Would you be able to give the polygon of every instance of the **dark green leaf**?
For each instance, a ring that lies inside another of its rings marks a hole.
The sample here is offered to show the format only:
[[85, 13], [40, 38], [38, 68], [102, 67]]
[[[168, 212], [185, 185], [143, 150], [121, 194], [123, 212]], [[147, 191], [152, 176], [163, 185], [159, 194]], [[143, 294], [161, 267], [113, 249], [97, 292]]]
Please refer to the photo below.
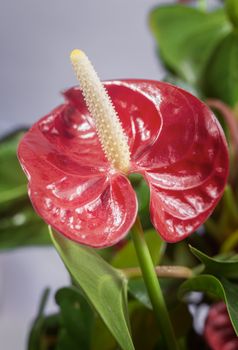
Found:
[[217, 298], [222, 299], [225, 301], [230, 318], [234, 329], [238, 336], [238, 286], [234, 284], [223, 278], [219, 279], [211, 275], [201, 275], [190, 279], [186, 281], [180, 286], [179, 291], [179, 297], [182, 298], [186, 294], [193, 291], [198, 291], [206, 293], [211, 295]]
[[131, 295], [147, 308], [152, 310], [152, 306], [146, 289], [144, 282], [142, 278], [136, 278], [134, 279], [130, 279], [128, 283], [128, 289]]
[[82, 347], [73, 340], [68, 333], [65, 328], [61, 328], [58, 337], [56, 350], [84, 350], [84, 348]]
[[42, 297], [39, 308], [37, 316], [34, 322], [33, 323], [29, 336], [27, 349], [30, 350], [41, 350], [42, 348], [42, 344], [41, 346], [44, 326], [44, 311], [49, 295], [49, 289], [47, 288], [42, 295]]
[[204, 76], [204, 86], [207, 96], [211, 97], [215, 97], [220, 99], [230, 105], [235, 106], [238, 102], [238, 33], [234, 31], [224, 38], [218, 46], [211, 57], [207, 66]]
[[129, 303], [129, 308], [132, 327], [132, 332], [136, 350], [154, 350], [159, 340], [160, 334], [155, 316], [152, 310], [145, 309], [139, 302], [133, 301]]
[[119, 271], [113, 268], [107, 263], [92, 249], [80, 245], [65, 238], [61, 235], [50, 230], [52, 240], [57, 250], [66, 266], [73, 278], [82, 289], [85, 294], [114, 336], [122, 348], [124, 350], [130, 350], [134, 349], [129, 330], [129, 324], [127, 308], [126, 281]]
[[29, 202], [25, 207], [20, 206], [15, 208], [12, 208], [7, 215], [5, 215], [0, 218], [0, 249], [11, 249], [25, 246], [40, 245], [44, 245], [51, 244], [51, 240], [49, 234], [47, 226], [42, 220], [42, 219], [35, 214]]
[[65, 330], [63, 338], [64, 338], [64, 342], [66, 338], [70, 338], [71, 343], [77, 345], [78, 349], [89, 350], [90, 347], [92, 328], [94, 316], [93, 312], [91, 308], [85, 299], [80, 293], [78, 289], [74, 287], [66, 287], [57, 291], [55, 298], [57, 303], [60, 307], [62, 319], [63, 326]]
[[198, 82], [213, 51], [217, 45], [231, 29], [231, 26], [227, 19], [224, 11], [220, 10], [210, 13], [206, 13], [194, 8], [177, 5], [172, 6], [162, 6], [154, 9], [150, 14], [150, 26], [154, 35], [162, 57], [166, 65], [178, 74], [182, 78], [193, 85]]
[[[152, 306], [145, 286], [144, 282], [142, 278], [133, 278], [128, 281], [128, 290], [132, 296], [147, 308], [152, 310]], [[177, 291], [179, 284], [180, 286], [181, 281], [171, 278], [161, 278], [160, 280], [160, 284], [164, 295], [166, 295], [166, 300], [168, 307], [173, 306], [176, 302], [177, 304]]]
[[221, 257], [217, 256], [212, 258], [210, 257], [193, 247], [189, 247], [194, 255], [204, 264], [205, 268], [205, 273], [210, 273], [215, 275], [218, 276], [229, 278], [238, 278], [238, 255], [231, 257], [230, 258], [225, 260]]

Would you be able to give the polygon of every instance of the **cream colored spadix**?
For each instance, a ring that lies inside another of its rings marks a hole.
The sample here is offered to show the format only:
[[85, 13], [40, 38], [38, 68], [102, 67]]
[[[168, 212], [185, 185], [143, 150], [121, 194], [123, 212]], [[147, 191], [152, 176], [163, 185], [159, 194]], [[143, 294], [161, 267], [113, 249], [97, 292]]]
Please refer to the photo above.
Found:
[[108, 160], [114, 168], [123, 172], [127, 172], [130, 164], [130, 154], [127, 137], [122, 127], [121, 123], [112, 103], [105, 89], [87, 56], [81, 50], [73, 50], [70, 57], [74, 70], [79, 81], [86, 104], [91, 115], [94, 119], [97, 132], [101, 145]]

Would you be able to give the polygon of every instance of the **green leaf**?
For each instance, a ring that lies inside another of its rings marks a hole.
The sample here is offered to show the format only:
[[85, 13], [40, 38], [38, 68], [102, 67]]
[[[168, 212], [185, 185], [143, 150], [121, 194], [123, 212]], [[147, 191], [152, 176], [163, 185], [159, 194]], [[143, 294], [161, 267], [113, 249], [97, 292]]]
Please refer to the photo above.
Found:
[[[155, 316], [152, 310], [145, 309], [141, 304], [136, 301], [129, 302], [130, 315], [132, 327], [132, 332], [136, 350], [152, 350], [157, 349], [157, 345], [160, 337], [160, 334]], [[164, 347], [162, 345], [161, 349]]]
[[144, 281], [142, 278], [136, 278], [134, 279], [130, 279], [128, 282], [128, 289], [131, 295], [136, 299], [143, 305], [147, 308], [152, 310], [152, 305], [145, 286]]
[[37, 316], [34, 322], [33, 323], [29, 336], [28, 343], [28, 350], [40, 350], [42, 349], [41, 344], [42, 339], [41, 338], [43, 333], [44, 325], [44, 312], [49, 295], [50, 290], [48, 288], [43, 292]]
[[64, 287], [57, 291], [55, 298], [57, 303], [60, 307], [61, 316], [63, 325], [65, 330], [65, 334], [67, 334], [67, 338], [70, 338], [72, 343], [76, 344], [75, 348], [78, 349], [90, 350], [90, 347], [92, 328], [94, 318], [94, 314], [91, 308], [88, 303], [76, 287]]
[[[147, 308], [152, 310], [152, 306], [145, 286], [144, 282], [142, 278], [133, 278], [128, 281], [128, 290], [132, 296]], [[168, 307], [172, 306], [177, 303], [177, 290], [180, 283], [182, 282], [173, 278], [161, 278], [160, 280], [160, 284], [164, 295], [166, 295], [166, 302]]]
[[110, 332], [103, 322], [100, 317], [96, 317], [91, 341], [91, 350], [101, 350], [99, 349], [108, 350], [119, 350], [118, 346], [115, 339]]
[[60, 329], [58, 337], [56, 350], [76, 350], [85, 349], [80, 347], [78, 347], [80, 346], [76, 343], [74, 341], [67, 332], [66, 329], [62, 328], [63, 329]]
[[149, 187], [145, 180], [142, 178], [139, 184], [139, 185], [134, 187], [135, 190], [137, 195], [138, 205], [138, 213], [140, 217], [141, 222], [144, 229], [151, 227], [150, 214], [149, 210], [150, 200], [150, 192]]
[[238, 26], [238, 4], [237, 0], [226, 0], [225, 4], [225, 8], [228, 15], [230, 19], [230, 20], [236, 29]]
[[40, 245], [46, 245], [51, 244], [51, 240], [49, 234], [47, 226], [40, 217], [36, 215], [32, 208], [30, 202], [26, 204], [22, 204], [10, 210], [7, 215], [1, 216], [0, 221], [0, 250], [5, 249], [11, 249], [25, 246]]
[[74, 280], [81, 288], [90, 302], [94, 307], [101, 317], [122, 348], [124, 350], [130, 350], [134, 349], [129, 330], [129, 321], [127, 309], [126, 281], [119, 271], [113, 268], [100, 257], [94, 250], [76, 243], [65, 238], [61, 235], [51, 230], [50, 231], [52, 240], [59, 254]]
[[[122, 269], [124, 268], [133, 267], [139, 266], [139, 265], [135, 249], [132, 240], [130, 240], [123, 248], [119, 250], [112, 260], [111, 263], [114, 267]], [[160, 237], [157, 232], [153, 229], [145, 231], [145, 239], [149, 249], [154, 265], [158, 264], [163, 253], [165, 248], [165, 244]]]
[[0, 206], [2, 212], [3, 205], [15, 200], [25, 198], [27, 197], [27, 187], [26, 185], [27, 181], [25, 176], [21, 168], [16, 154], [17, 150], [17, 146], [24, 133], [23, 131], [19, 131], [6, 137], [0, 141], [0, 197]]
[[151, 30], [154, 35], [162, 57], [166, 65], [189, 83], [194, 84], [198, 83], [211, 54], [217, 45], [231, 29], [231, 25], [227, 19], [224, 10], [220, 10], [209, 13], [204, 12], [195, 8], [178, 5], [172, 6], [163, 6], [155, 8], [150, 14], [149, 18]]
[[198, 291], [206, 293], [218, 298], [224, 300], [227, 306], [227, 308], [233, 327], [238, 336], [238, 286], [234, 284], [223, 278], [219, 279], [211, 275], [201, 275], [190, 279], [186, 281], [180, 286], [179, 291], [179, 297], [182, 298], [186, 294], [193, 291]]
[[238, 278], [238, 255], [228, 258], [230, 259], [223, 260], [222, 257], [217, 256], [212, 258], [193, 247], [190, 247], [192, 253], [204, 264], [205, 268], [205, 273], [210, 273], [215, 275], [218, 276], [229, 278]]
[[19, 141], [24, 134], [25, 130], [19, 130], [7, 136], [0, 140], [0, 224], [0, 249], [10, 249], [22, 246], [50, 244], [51, 241], [49, 236], [47, 227], [41, 219], [36, 215], [28, 198], [27, 193], [27, 180], [21, 168], [16, 154]]
[[207, 65], [206, 70], [204, 74], [204, 87], [206, 94], [210, 97], [214, 97], [220, 99], [230, 105], [235, 106], [238, 102], [238, 33], [234, 31], [225, 37], [221, 42], [213, 53]]

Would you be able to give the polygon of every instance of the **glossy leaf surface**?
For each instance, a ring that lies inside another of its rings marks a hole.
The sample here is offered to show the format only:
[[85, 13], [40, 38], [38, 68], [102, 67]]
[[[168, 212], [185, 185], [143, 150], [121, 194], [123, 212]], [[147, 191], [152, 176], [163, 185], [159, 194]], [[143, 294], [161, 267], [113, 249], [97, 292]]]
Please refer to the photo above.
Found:
[[[120, 269], [139, 266], [139, 264], [136, 253], [134, 245], [132, 240], [131, 240], [117, 252], [111, 262], [112, 266], [113, 266]], [[155, 230], [152, 229], [150, 230], [145, 231], [145, 239], [151, 255], [152, 260], [154, 264], [155, 265], [159, 264], [160, 259], [163, 253], [165, 248], [165, 244], [164, 243], [156, 233]]]
[[194, 255], [204, 264], [205, 268], [205, 272], [208, 273], [214, 274], [217, 276], [237, 279], [238, 277], [238, 255], [229, 258], [223, 259], [222, 260], [222, 255], [220, 258], [219, 256], [211, 258], [202, 252], [193, 247], [189, 247]]
[[238, 35], [236, 31], [234, 31], [223, 39], [214, 52], [210, 59], [205, 72], [205, 82], [204, 86], [206, 93], [209, 97], [215, 97], [220, 99], [230, 105], [235, 106], [238, 102]]
[[238, 336], [238, 315], [237, 302], [238, 286], [234, 284], [223, 278], [219, 279], [211, 275], [201, 275], [190, 279], [184, 282], [181, 286], [179, 290], [179, 296], [181, 297], [188, 293], [192, 291], [198, 291], [206, 293], [216, 297], [225, 301], [231, 321], [234, 329]]
[[59, 254], [74, 280], [82, 289], [85, 294], [117, 341], [123, 350], [134, 350], [134, 349], [129, 330], [127, 308], [126, 285], [126, 281], [118, 271], [112, 267], [90, 248], [84, 247], [69, 240], [61, 235], [51, 231], [51, 236], [54, 244]]
[[[166, 241], [175, 242], [183, 239], [193, 232], [211, 213], [222, 195], [228, 172], [228, 156], [226, 142], [222, 131], [212, 112], [195, 97], [181, 89], [166, 83], [142, 80], [124, 80], [104, 83], [118, 113], [124, 129], [128, 137], [131, 154], [131, 166], [129, 172], [142, 174], [150, 187], [150, 212], [153, 225]], [[137, 213], [137, 202], [136, 195], [126, 176], [112, 168], [102, 151], [93, 121], [86, 108], [80, 88], [72, 88], [65, 92], [66, 102], [34, 125], [21, 141], [18, 152], [20, 161], [28, 177], [31, 200], [38, 214], [55, 229], [72, 240], [98, 248], [113, 245], [125, 236], [133, 224]]]
[[206, 13], [200, 10], [191, 7], [187, 7], [179, 5], [173, 5], [171, 6], [162, 6], [154, 9], [150, 14], [150, 26], [160, 50], [161, 55], [166, 64], [182, 78], [188, 82], [193, 84], [198, 83], [211, 54], [217, 45], [225, 36], [231, 30], [231, 26], [223, 9], [210, 13]]

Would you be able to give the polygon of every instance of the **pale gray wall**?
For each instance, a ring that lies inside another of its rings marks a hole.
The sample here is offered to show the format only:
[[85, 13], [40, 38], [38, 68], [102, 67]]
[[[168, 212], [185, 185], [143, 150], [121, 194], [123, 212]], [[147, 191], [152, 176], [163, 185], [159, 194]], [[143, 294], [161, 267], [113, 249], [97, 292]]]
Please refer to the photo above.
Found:
[[[102, 79], [126, 77], [140, 77], [156, 79], [162, 78], [163, 73], [155, 55], [155, 47], [147, 26], [147, 18], [149, 10], [154, 6], [163, 2], [167, 4], [174, 1], [147, 0], [11, 0], [0, 0], [0, 134], [14, 126], [32, 123], [45, 114], [62, 101], [59, 91], [76, 83], [69, 61], [69, 53], [73, 48], [78, 47], [86, 51], [93, 62]], [[0, 253], [0, 348], [6, 350], [26, 350], [25, 346], [28, 329], [31, 320], [36, 314], [39, 298], [44, 287], [49, 286], [54, 290], [68, 282], [67, 274], [55, 251], [51, 248], [33, 249], [19, 249], [12, 253]], [[54, 310], [52, 297], [48, 310]]]
[[[154, 54], [154, 44], [147, 27], [147, 18], [149, 9], [162, 1], [153, 0], [37, 0], [0, 0], [0, 134], [14, 126], [32, 123], [45, 114], [62, 101], [59, 91], [76, 83], [69, 60], [69, 53], [73, 48], [78, 47], [86, 51], [93, 62], [102, 79], [126, 77], [141, 77], [157, 79], [161, 78], [163, 74]], [[68, 284], [68, 276], [62, 264], [55, 251], [50, 248], [35, 249], [19, 249], [14, 252], [0, 253], [0, 348], [6, 350], [25, 350], [28, 330], [31, 320], [35, 317], [41, 292], [46, 286], [50, 286], [54, 290], [60, 286]], [[54, 310], [53, 296], [47, 310]]]
[[[92, 60], [101, 78], [106, 79], [128, 77], [143, 77], [157, 79], [163, 77], [154, 53], [154, 43], [148, 29], [147, 18], [149, 10], [154, 6], [163, 1], [154, 0], [40, 0], [0, 0], [0, 41], [1, 45], [0, 84], [0, 127], [6, 130], [8, 126], [31, 123], [48, 112], [62, 100], [59, 94], [61, 90], [76, 83], [69, 60], [69, 53], [73, 48], [78, 47], [84, 50]], [[165, 4], [171, 1], [164, 1]]]

